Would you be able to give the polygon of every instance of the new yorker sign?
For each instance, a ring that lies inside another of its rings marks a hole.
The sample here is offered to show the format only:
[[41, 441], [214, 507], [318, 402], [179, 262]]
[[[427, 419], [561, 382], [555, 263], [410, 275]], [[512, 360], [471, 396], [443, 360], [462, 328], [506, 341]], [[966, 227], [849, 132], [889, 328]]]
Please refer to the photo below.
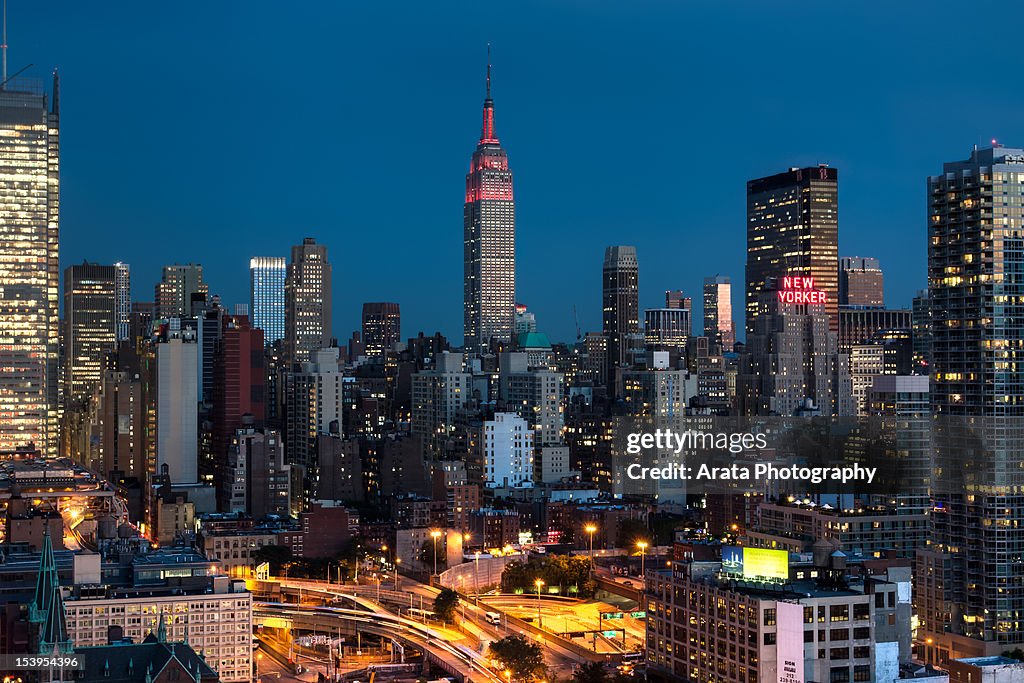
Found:
[[781, 287], [778, 291], [778, 297], [781, 304], [824, 304], [826, 300], [826, 293], [821, 290], [815, 289], [813, 277], [786, 276], [781, 279]]

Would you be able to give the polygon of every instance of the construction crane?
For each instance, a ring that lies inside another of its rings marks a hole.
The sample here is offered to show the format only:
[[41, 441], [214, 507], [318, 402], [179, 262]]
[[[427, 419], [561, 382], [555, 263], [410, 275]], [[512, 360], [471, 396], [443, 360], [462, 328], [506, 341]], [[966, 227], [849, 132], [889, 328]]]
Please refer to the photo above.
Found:
[[573, 310], [576, 329], [576, 338], [578, 343], [582, 338], [581, 330], [579, 323], [577, 309], [575, 304], [573, 304]]

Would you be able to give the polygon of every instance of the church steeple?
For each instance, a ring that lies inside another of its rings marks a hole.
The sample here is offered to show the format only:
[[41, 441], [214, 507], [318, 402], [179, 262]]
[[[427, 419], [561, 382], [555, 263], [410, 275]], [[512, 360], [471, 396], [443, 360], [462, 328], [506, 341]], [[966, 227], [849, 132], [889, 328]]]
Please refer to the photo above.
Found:
[[29, 609], [29, 620], [40, 625], [39, 654], [69, 653], [73, 651], [73, 645], [68, 636], [65, 609], [58, 576], [49, 527], [48, 523], [44, 530], [43, 545], [35, 595]]

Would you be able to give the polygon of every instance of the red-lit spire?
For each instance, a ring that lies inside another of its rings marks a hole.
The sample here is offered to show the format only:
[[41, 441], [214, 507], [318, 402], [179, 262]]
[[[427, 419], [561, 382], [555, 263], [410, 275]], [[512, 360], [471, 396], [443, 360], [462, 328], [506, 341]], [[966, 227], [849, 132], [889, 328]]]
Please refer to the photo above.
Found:
[[491, 143], [498, 144], [498, 140], [495, 133], [494, 120], [494, 105], [491, 95], [491, 73], [490, 44], [488, 44], [487, 59], [486, 95], [483, 107], [483, 120], [480, 144]]

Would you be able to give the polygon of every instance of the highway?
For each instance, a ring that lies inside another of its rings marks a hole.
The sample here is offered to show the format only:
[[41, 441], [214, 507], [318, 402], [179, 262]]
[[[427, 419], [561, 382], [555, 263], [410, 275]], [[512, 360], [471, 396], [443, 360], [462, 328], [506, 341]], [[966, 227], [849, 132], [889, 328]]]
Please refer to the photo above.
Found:
[[464, 681], [489, 681], [493, 683], [502, 683], [503, 679], [487, 667], [482, 656], [465, 647], [453, 645], [445, 640], [441, 633], [420, 623], [394, 615], [378, 608], [372, 611], [325, 606], [304, 606], [279, 603], [257, 602], [254, 606], [254, 623], [260, 623], [267, 618], [277, 618], [288, 622], [296, 629], [328, 631], [338, 628], [338, 622], [346, 622], [362, 632], [387, 637], [424, 652], [427, 659]]
[[[593, 661], [607, 661], [601, 656], [584, 657], [559, 645], [557, 637], [544, 637], [539, 640], [537, 635], [507, 623], [497, 627], [487, 623], [484, 617], [486, 610], [475, 605], [471, 598], [462, 597], [459, 608], [463, 629], [479, 641], [485, 655], [487, 644], [512, 633], [517, 633], [542, 646], [546, 665], [551, 673], [563, 678], [570, 676], [577, 664]], [[383, 608], [371, 599], [379, 594], [381, 599], [402, 606], [415, 597], [420, 597], [429, 610], [439, 590], [403, 576], [399, 582], [400, 591], [384, 590], [375, 585], [348, 586], [323, 582], [280, 578], [273, 580], [284, 589], [298, 590], [329, 595], [348, 600], [368, 611], [378, 612]], [[419, 622], [409, 621], [414, 625], [424, 628]], [[420, 603], [417, 599], [413, 604], [418, 607]], [[437, 634], [435, 629], [426, 629]], [[480, 596], [486, 602], [487, 596]]]

